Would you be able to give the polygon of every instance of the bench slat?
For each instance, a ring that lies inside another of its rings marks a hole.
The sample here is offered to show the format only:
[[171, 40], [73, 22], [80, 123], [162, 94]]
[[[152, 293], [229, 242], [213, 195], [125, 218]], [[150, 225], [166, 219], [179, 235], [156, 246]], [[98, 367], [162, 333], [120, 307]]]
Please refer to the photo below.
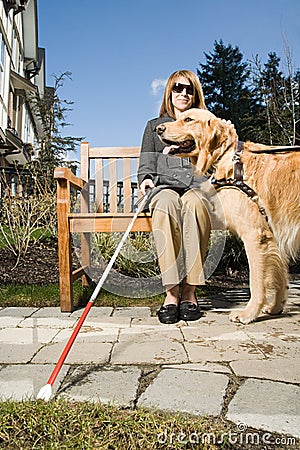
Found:
[[130, 159], [123, 159], [123, 188], [124, 208], [124, 213], [128, 213], [131, 212], [132, 208], [132, 197], [131, 176], [131, 168]]
[[[73, 216], [69, 214], [69, 225], [71, 233], [80, 232], [88, 233], [93, 232], [124, 232], [127, 228], [134, 214], [126, 214], [114, 215], [102, 214], [104, 215], [97, 214], [86, 216], [87, 215], [74, 214]], [[151, 226], [152, 222], [150, 215], [146, 214], [138, 216], [132, 227], [132, 232], [142, 231], [151, 232], [152, 228]]]
[[110, 158], [109, 161], [109, 188], [110, 198], [109, 202], [110, 208], [110, 212], [115, 213], [117, 212], [117, 198], [118, 194], [117, 189], [117, 162], [116, 158]]
[[98, 158], [95, 161], [95, 192], [96, 210], [97, 212], [102, 213], [104, 210], [104, 199], [103, 178], [103, 160]]
[[91, 159], [96, 158], [94, 159], [101, 158], [124, 158], [139, 157], [140, 153], [140, 147], [94, 147], [89, 149], [89, 158]]

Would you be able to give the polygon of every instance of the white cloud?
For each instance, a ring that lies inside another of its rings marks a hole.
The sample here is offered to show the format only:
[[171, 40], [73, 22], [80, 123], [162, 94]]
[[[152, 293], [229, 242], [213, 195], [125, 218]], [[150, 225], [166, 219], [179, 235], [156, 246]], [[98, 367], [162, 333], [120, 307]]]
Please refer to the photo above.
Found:
[[157, 95], [161, 94], [163, 90], [165, 87], [167, 80], [165, 79], [154, 79], [151, 84], [151, 90], [153, 95]]

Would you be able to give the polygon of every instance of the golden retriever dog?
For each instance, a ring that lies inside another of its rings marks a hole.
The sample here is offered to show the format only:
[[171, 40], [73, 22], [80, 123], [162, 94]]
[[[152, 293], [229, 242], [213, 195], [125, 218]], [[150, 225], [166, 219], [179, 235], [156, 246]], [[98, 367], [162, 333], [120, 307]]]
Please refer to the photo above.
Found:
[[[281, 314], [287, 298], [288, 280], [288, 261], [297, 259], [300, 246], [300, 209], [299, 204], [300, 182], [300, 157], [299, 148], [273, 147], [247, 141], [243, 145], [243, 151], [238, 147], [238, 137], [233, 125], [217, 117], [207, 110], [191, 109], [182, 113], [177, 121], [160, 124], [156, 130], [160, 138], [167, 146], [171, 146], [168, 154], [181, 157], [189, 157], [197, 174], [205, 174], [210, 168], [214, 173], [215, 185], [223, 208], [227, 228], [241, 238], [244, 244], [249, 264], [251, 298], [244, 310], [234, 310], [230, 315], [230, 320], [246, 324], [255, 320], [261, 311], [271, 314]], [[234, 168], [234, 161], [238, 161], [239, 167]], [[235, 179], [237, 172], [239, 182]], [[245, 189], [240, 189], [239, 185]]]

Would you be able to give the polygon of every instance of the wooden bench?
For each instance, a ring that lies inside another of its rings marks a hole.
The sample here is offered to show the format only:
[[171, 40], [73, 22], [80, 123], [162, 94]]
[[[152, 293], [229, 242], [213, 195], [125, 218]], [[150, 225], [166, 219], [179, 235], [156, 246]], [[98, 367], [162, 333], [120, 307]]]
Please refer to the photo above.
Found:
[[[58, 250], [59, 266], [60, 301], [61, 312], [69, 312], [73, 310], [73, 282], [81, 277], [83, 285], [88, 285], [91, 281], [89, 276], [91, 263], [90, 254], [90, 232], [121, 232], [126, 230], [134, 213], [133, 207], [140, 195], [137, 190], [136, 174], [139, 160], [140, 147], [102, 147], [90, 148], [88, 141], [81, 143], [80, 179], [74, 175], [69, 168], [55, 168], [54, 176], [57, 181]], [[81, 239], [81, 267], [74, 271], [72, 269], [72, 250], [71, 241], [72, 233], [80, 233]], [[151, 231], [151, 218], [149, 213], [141, 213], [133, 225], [132, 231]], [[74, 198], [76, 199], [74, 208]]]

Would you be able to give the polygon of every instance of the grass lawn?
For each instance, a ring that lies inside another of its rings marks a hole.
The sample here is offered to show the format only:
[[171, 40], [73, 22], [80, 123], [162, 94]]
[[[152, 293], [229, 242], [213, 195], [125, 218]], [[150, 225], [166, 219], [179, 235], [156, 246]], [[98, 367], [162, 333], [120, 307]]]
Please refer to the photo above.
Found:
[[[197, 418], [180, 415], [158, 413], [141, 409], [137, 410], [126, 410], [98, 404], [82, 403], [71, 403], [64, 400], [57, 400], [46, 403], [41, 401], [33, 402], [16, 402], [6, 401], [0, 405], [0, 447], [7, 450], [14, 449], [31, 450], [62, 449], [102, 449], [139, 450], [156, 449], [225, 449], [236, 448], [229, 445], [225, 435], [229, 430], [229, 424], [210, 418]], [[205, 435], [210, 442], [205, 443]], [[225, 437], [221, 438], [223, 432]]]
[[[6, 307], [11, 306], [18, 307], [55, 307], [59, 306], [59, 288], [58, 284], [37, 285], [29, 285], [15, 284], [1, 285], [0, 283], [0, 307]], [[140, 298], [124, 297], [113, 294], [102, 289], [95, 303], [95, 306], [106, 306], [110, 307], [127, 306], [158, 306], [162, 302], [164, 297], [163, 295], [164, 294], [146, 298]], [[80, 281], [73, 283], [74, 295], [74, 305], [83, 306], [87, 303], [93, 291], [93, 288], [83, 288]]]
[[[117, 408], [111, 405], [102, 405], [98, 403], [75, 403], [60, 399], [47, 403], [40, 401], [13, 402], [7, 401], [0, 404], [0, 448], [8, 450], [95, 450], [151, 450], [155, 449], [168, 450], [180, 449], [211, 450], [252, 450], [256, 449], [273, 450], [294, 450], [299, 449], [299, 440], [275, 433], [269, 434], [263, 431], [248, 428], [247, 433], [239, 432], [236, 425], [220, 418], [190, 416], [151, 411], [143, 409], [136, 410]], [[266, 436], [275, 440], [278, 444], [263, 441]]]

